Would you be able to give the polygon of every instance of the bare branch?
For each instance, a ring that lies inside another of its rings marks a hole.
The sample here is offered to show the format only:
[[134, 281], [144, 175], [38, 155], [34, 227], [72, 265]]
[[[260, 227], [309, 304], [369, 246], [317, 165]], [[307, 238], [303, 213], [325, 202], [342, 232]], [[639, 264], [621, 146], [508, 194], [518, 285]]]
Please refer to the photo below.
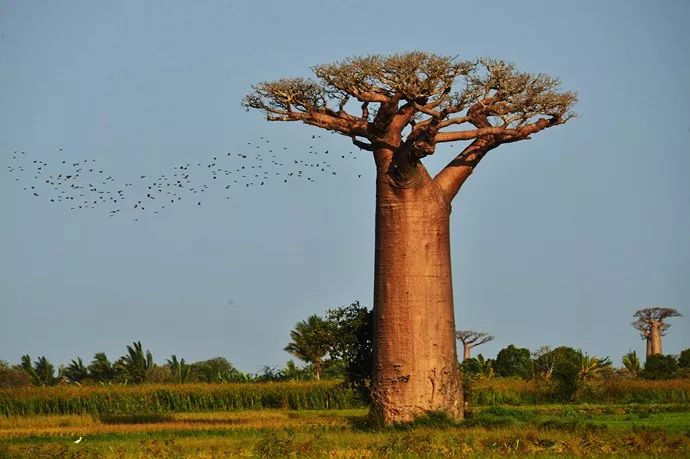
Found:
[[495, 337], [485, 332], [480, 332], [472, 330], [461, 330], [456, 332], [456, 339], [460, 340], [464, 345], [470, 347], [474, 347], [485, 343], [493, 340]]

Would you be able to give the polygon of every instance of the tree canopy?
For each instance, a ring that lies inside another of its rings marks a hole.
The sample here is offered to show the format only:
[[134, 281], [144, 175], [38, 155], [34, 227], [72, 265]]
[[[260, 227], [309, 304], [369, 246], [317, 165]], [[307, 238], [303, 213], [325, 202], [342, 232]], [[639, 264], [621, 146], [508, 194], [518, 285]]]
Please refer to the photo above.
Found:
[[643, 339], [650, 338], [652, 326], [655, 323], [659, 323], [659, 328], [661, 336], [664, 336], [671, 325], [664, 320], [673, 317], [682, 316], [676, 309], [661, 307], [652, 307], [637, 310], [633, 316], [637, 319], [632, 322], [632, 326], [639, 331]]
[[[263, 111], [269, 121], [298, 121], [349, 136], [358, 148], [373, 150], [382, 147], [398, 149], [407, 160], [414, 161], [434, 153], [437, 143], [480, 139], [491, 147], [528, 138], [533, 134], [549, 127], [565, 123], [576, 114], [571, 110], [578, 97], [571, 91], [561, 91], [559, 78], [540, 73], [535, 74], [518, 71], [512, 63], [497, 59], [461, 60], [455, 57], [416, 51], [385, 56], [375, 54], [347, 58], [339, 62], [311, 67], [316, 79], [299, 77], [262, 82], [252, 86], [252, 91], [243, 99], [243, 106]], [[467, 155], [455, 161], [473, 160]]]

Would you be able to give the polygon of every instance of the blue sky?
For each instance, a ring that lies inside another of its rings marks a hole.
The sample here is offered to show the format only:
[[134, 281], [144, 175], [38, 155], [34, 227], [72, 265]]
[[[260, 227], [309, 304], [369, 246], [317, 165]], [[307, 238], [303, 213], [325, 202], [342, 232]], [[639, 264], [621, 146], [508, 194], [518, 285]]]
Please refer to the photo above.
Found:
[[[172, 353], [191, 361], [222, 355], [246, 372], [283, 364], [290, 356], [282, 350], [296, 321], [357, 299], [370, 307], [373, 287], [374, 164], [365, 152], [356, 152], [347, 139], [295, 124], [267, 123], [259, 113], [245, 111], [239, 104], [252, 83], [288, 76], [308, 76], [310, 66], [362, 54], [422, 50], [465, 58], [485, 56], [511, 60], [522, 70], [559, 75], [564, 88], [579, 92], [578, 118], [521, 143], [506, 145], [490, 154], [453, 202], [452, 243], [457, 328], [490, 331], [497, 339], [477, 349], [490, 357], [509, 344], [529, 347], [568, 345], [618, 360], [631, 348], [643, 354], [644, 344], [630, 325], [635, 309], [656, 305], [676, 308], [685, 315], [672, 321], [664, 351], [675, 354], [690, 346], [690, 186], [686, 177], [690, 169], [690, 61], [687, 2], [544, 2], [396, 2], [70, 1], [0, 1], [0, 216], [0, 358], [15, 363], [24, 352], [63, 364], [78, 356], [89, 361], [97, 351], [116, 359], [133, 340], [141, 340], [160, 363]], [[321, 174], [315, 181], [277, 180], [227, 193], [220, 181], [208, 178], [202, 205], [188, 198], [158, 214], [128, 208], [112, 219], [102, 208], [75, 210], [26, 190], [34, 160], [46, 163], [45, 171], [60, 171], [61, 162], [92, 161], [118, 184], [168, 172], [183, 163], [204, 163], [225, 153], [230, 168], [244, 164], [237, 155], [278, 154], [283, 162], [313, 160], [326, 150], [335, 175]], [[442, 150], [426, 164], [435, 171], [459, 146]]]

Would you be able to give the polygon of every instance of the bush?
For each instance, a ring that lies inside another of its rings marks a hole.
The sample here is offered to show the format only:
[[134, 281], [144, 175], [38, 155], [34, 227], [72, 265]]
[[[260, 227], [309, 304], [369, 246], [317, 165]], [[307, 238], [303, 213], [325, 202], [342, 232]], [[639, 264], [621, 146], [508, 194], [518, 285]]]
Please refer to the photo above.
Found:
[[655, 354], [647, 357], [643, 373], [644, 378], [653, 380], [668, 379], [675, 377], [678, 370], [678, 363], [672, 355]]
[[26, 387], [32, 385], [32, 378], [27, 372], [10, 367], [6, 362], [0, 360], [0, 388], [13, 388]]
[[690, 348], [689, 348], [682, 351], [678, 359], [678, 367], [684, 369], [690, 369]]
[[504, 377], [513, 376], [518, 376], [526, 379], [531, 378], [533, 372], [531, 356], [529, 350], [525, 348], [518, 348], [511, 344], [507, 347], [499, 351], [493, 367], [497, 374]]
[[556, 383], [554, 396], [557, 400], [564, 401], [570, 401], [576, 393], [580, 383], [579, 372], [580, 372], [581, 354], [573, 348], [561, 346], [539, 357], [535, 363], [535, 367], [540, 371], [550, 374], [552, 379]]

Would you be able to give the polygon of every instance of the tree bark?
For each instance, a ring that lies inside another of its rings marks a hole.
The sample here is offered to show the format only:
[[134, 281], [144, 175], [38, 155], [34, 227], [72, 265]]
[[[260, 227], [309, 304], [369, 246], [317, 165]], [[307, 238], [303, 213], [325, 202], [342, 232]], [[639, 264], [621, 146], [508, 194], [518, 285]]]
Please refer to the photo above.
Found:
[[374, 339], [374, 373], [371, 414], [376, 421], [384, 425], [409, 421], [427, 412], [442, 411], [454, 418], [463, 418], [463, 401], [457, 359], [450, 257], [449, 227], [450, 205], [439, 186], [419, 162], [405, 165], [403, 171], [394, 164], [392, 150], [380, 150], [374, 153], [377, 161], [374, 305], [375, 334]]
[[661, 331], [661, 321], [652, 321], [650, 329], [650, 355], [662, 354]]
[[471, 346], [467, 345], [466, 346], [463, 342], [463, 361], [464, 361], [470, 358], [470, 356]]

